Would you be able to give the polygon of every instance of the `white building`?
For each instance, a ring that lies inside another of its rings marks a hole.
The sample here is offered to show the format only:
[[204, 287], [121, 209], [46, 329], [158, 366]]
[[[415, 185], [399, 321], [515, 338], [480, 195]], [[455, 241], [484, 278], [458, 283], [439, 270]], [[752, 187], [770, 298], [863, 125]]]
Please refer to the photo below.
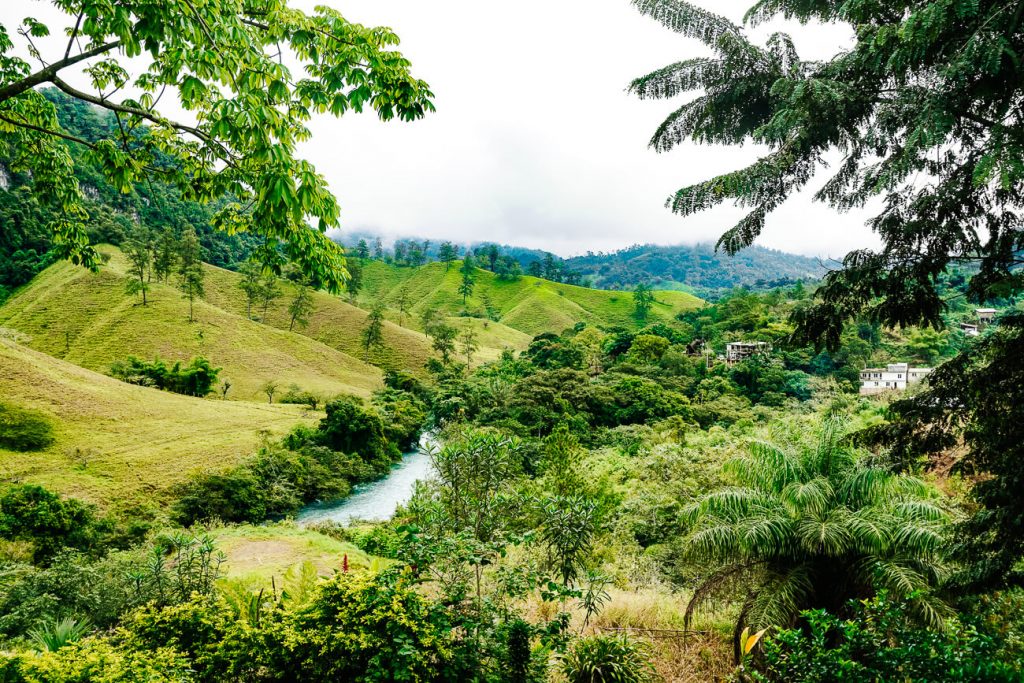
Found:
[[728, 363], [737, 363], [762, 353], [766, 353], [771, 350], [771, 346], [766, 342], [731, 342], [726, 344], [726, 351], [725, 358]]
[[979, 308], [975, 310], [979, 323], [989, 323], [993, 322], [997, 313], [997, 309], [991, 308]]
[[970, 336], [979, 336], [979, 328], [977, 324], [965, 323], [960, 323], [960, 329], [965, 335]]
[[867, 395], [881, 393], [888, 391], [904, 391], [908, 385], [916, 382], [932, 371], [932, 368], [911, 368], [908, 363], [889, 364], [886, 368], [866, 368], [860, 372], [861, 385], [860, 390], [860, 395]]

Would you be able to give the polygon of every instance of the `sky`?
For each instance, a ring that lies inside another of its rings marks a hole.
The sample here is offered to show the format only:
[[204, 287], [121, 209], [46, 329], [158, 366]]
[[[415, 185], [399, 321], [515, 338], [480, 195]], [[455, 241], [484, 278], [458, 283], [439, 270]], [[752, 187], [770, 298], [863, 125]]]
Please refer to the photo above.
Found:
[[[391, 26], [401, 38], [400, 51], [412, 61], [414, 74], [430, 83], [438, 111], [417, 122], [379, 122], [374, 114], [317, 117], [310, 125], [314, 137], [299, 150], [327, 179], [341, 206], [343, 231], [371, 231], [394, 237], [413, 236], [464, 243], [489, 241], [550, 250], [563, 256], [620, 248], [638, 243], [685, 244], [712, 242], [744, 213], [730, 205], [684, 219], [664, 208], [665, 200], [675, 189], [748, 164], [766, 150], [752, 145], [736, 148], [685, 144], [661, 155], [648, 148], [647, 142], [660, 121], [685, 100], [640, 101], [624, 92], [629, 80], [677, 60], [708, 54], [706, 48], [639, 14], [627, 0], [521, 0], [515, 4], [460, 0], [292, 0], [303, 9], [327, 3], [358, 23]], [[805, 255], [839, 258], [851, 249], [878, 245], [860, 213], [841, 214], [810, 200], [809, 192], [788, 201], [770, 217], [758, 244]], [[804, 58], [827, 58], [852, 42], [852, 30], [848, 27], [779, 23], [751, 31], [756, 40], [780, 29], [791, 32]], [[10, 27], [27, 14], [50, 20], [55, 15], [46, 2], [2, 4], [0, 21]], [[739, 22], [752, 0], [696, 0], [699, 4]]]

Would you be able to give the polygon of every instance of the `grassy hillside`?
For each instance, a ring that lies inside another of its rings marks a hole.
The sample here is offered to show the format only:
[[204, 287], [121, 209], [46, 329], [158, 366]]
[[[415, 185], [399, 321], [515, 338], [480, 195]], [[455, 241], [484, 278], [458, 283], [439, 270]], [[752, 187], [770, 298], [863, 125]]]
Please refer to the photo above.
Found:
[[0, 338], [0, 398], [13, 405], [42, 411], [54, 422], [56, 442], [42, 453], [18, 453], [0, 449], [0, 481], [33, 481], [60, 492], [102, 504], [117, 502], [155, 503], [162, 501], [170, 488], [198, 469], [223, 469], [256, 451], [262, 431], [272, 436], [281, 436], [298, 423], [316, 420], [297, 406], [193, 398], [127, 384]]
[[220, 377], [232, 383], [228, 399], [256, 400], [261, 397], [260, 386], [269, 379], [286, 386], [293, 383], [328, 396], [345, 393], [367, 396], [382, 383], [380, 370], [338, 350], [339, 345], [320, 343], [311, 338], [251, 321], [234, 311], [218, 307], [220, 283], [225, 273], [235, 279], [237, 275], [208, 265], [208, 299], [195, 304], [195, 323], [188, 323], [188, 304], [174, 287], [153, 283], [148, 306], [140, 306], [138, 296], [124, 294], [126, 264], [118, 249], [103, 248], [112, 258], [97, 274], [64, 262], [50, 266], [0, 308], [0, 327], [12, 328], [28, 336], [27, 346], [105, 374], [113, 361], [132, 355], [148, 360], [156, 356], [171, 360], [187, 360], [200, 354], [222, 369]]
[[[447, 269], [443, 263], [431, 263], [419, 268], [399, 268], [375, 261], [367, 264], [364, 270], [365, 288], [360, 300], [369, 303], [383, 299], [390, 308], [397, 308], [402, 288], [406, 290], [412, 316], [416, 317], [427, 308], [438, 309], [455, 316], [464, 310], [484, 316], [489, 305], [500, 326], [514, 330], [529, 337], [548, 331], [559, 332], [581, 321], [592, 325], [636, 327], [640, 325], [633, 315], [633, 301], [631, 293], [599, 290], [563, 284], [528, 276], [512, 281], [501, 280], [489, 271], [477, 269], [475, 293], [464, 304], [457, 291], [461, 278], [457, 262]], [[648, 322], [672, 319], [677, 313], [701, 306], [701, 299], [680, 291], [659, 291]]]

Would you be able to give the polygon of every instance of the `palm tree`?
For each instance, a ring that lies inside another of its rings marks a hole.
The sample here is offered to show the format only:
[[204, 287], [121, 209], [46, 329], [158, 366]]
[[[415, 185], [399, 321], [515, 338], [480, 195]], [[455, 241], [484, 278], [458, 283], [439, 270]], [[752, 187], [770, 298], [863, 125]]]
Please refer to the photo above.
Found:
[[79, 640], [87, 635], [92, 629], [91, 622], [87, 619], [78, 620], [69, 616], [59, 620], [55, 619], [29, 631], [28, 634], [31, 640], [43, 651], [48, 651], [52, 652]]
[[747, 624], [757, 628], [793, 625], [802, 609], [823, 608], [839, 614], [850, 599], [867, 597], [884, 588], [894, 596], [908, 597], [921, 618], [933, 624], [940, 622], [946, 607], [926, 592], [943, 576], [942, 551], [947, 514], [935, 503], [935, 493], [922, 481], [871, 462], [871, 457], [844, 442], [843, 422], [831, 417], [823, 423], [815, 445], [790, 452], [767, 442], [750, 443], [747, 453], [724, 465], [737, 484], [704, 496], [686, 510], [691, 529], [686, 546], [692, 558], [713, 567], [696, 589], [685, 614], [688, 624], [697, 605], [735, 586], [742, 586], [742, 605], [735, 628], [736, 637]]

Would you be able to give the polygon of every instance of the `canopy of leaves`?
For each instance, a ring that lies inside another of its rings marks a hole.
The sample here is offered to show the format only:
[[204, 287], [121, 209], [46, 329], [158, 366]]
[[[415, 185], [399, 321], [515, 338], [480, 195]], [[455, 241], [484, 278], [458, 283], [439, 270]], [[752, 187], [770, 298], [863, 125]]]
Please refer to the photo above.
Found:
[[698, 39], [711, 48], [714, 56], [682, 60], [634, 80], [629, 89], [640, 98], [670, 98], [688, 92], [696, 95], [669, 115], [652, 137], [651, 147], [664, 152], [686, 140], [730, 146], [753, 141], [771, 150], [752, 165], [679, 190], [666, 203], [676, 214], [691, 215], [730, 200], [749, 211], [718, 243], [731, 254], [751, 244], [763, 230], [766, 215], [799, 190], [837, 153], [841, 159], [815, 197], [841, 210], [864, 206], [874, 198], [882, 198], [882, 209], [869, 222], [882, 239], [882, 249], [851, 252], [841, 268], [828, 274], [815, 305], [798, 314], [798, 335], [838, 347], [842, 324], [862, 312], [889, 325], [927, 324], [939, 327], [944, 306], [935, 282], [951, 262], [978, 261], [981, 267], [971, 280], [969, 295], [978, 301], [1024, 288], [1018, 253], [1024, 246], [1024, 235], [1019, 218], [1024, 182], [1024, 103], [1019, 55], [1024, 51], [1024, 26], [1019, 5], [993, 0], [903, 0], [896, 2], [817, 0], [762, 0], [753, 6], [745, 19], [752, 26], [776, 16], [851, 24], [857, 32], [853, 47], [824, 62], [802, 61], [788, 35], [775, 32], [762, 47], [750, 41], [740, 26], [682, 0], [633, 0], [635, 7], [683, 36]]
[[[0, 25], [0, 149], [15, 171], [31, 172], [34, 193], [59, 209], [49, 224], [60, 256], [94, 267], [99, 263], [85, 228], [88, 215], [67, 143], [83, 146], [109, 183], [124, 192], [141, 179], [156, 178], [177, 188], [186, 199], [207, 202], [226, 195], [235, 198], [214, 216], [215, 227], [228, 232], [250, 231], [263, 238], [258, 255], [275, 269], [281, 266], [280, 246], [312, 278], [334, 292], [340, 290], [345, 276], [343, 253], [322, 232], [337, 225], [339, 208], [325, 181], [310, 164], [296, 156], [296, 146], [310, 137], [306, 122], [316, 113], [342, 114], [371, 107], [383, 119], [415, 120], [432, 109], [430, 89], [409, 73], [409, 62], [392, 47], [399, 41], [391, 30], [352, 24], [333, 9], [321, 7], [309, 14], [293, 8], [284, 0], [239, 3], [229, 0], [143, 4], [108, 3], [102, 0], [55, 0], [54, 4], [68, 15], [68, 43], [63, 55], [42, 55], [31, 40], [51, 34], [50, 27], [28, 18], [18, 28]], [[62, 129], [53, 104], [34, 87], [49, 83], [73, 98], [113, 111], [118, 122], [116, 134], [94, 142], [70, 134]], [[190, 122], [171, 120], [157, 107], [170, 88]], [[87, 75], [90, 87], [82, 91], [65, 80], [64, 72], [75, 66]], [[10, 34], [16, 29], [29, 43], [28, 55], [18, 55]], [[114, 97], [122, 88], [139, 94], [134, 97]], [[141, 72], [132, 74], [136, 57], [143, 60]]]
[[746, 598], [738, 620], [759, 627], [791, 624], [802, 609], [826, 608], [839, 612], [848, 599], [868, 597], [883, 587], [902, 597], [914, 595], [917, 612], [933, 624], [938, 622], [944, 606], [919, 592], [937, 584], [943, 573], [942, 556], [946, 515], [924, 483], [908, 475], [897, 475], [844, 443], [841, 424], [833, 418], [824, 422], [817, 444], [788, 450], [766, 442], [751, 443], [748, 453], [727, 463], [726, 469], [736, 485], [706, 495], [688, 509], [691, 527], [687, 545], [694, 558], [715, 564], [694, 594], [688, 612], [723, 588], [738, 586]]

